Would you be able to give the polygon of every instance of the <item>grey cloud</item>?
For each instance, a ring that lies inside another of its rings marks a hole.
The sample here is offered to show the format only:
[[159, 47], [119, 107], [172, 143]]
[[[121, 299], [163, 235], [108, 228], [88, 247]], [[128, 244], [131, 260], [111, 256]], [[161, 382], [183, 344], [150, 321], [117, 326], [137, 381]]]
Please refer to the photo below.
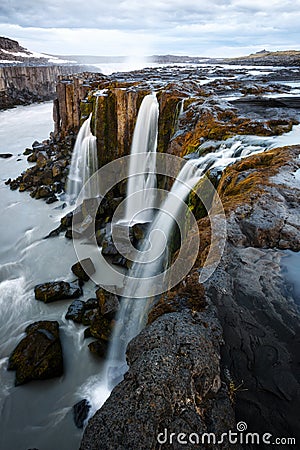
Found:
[[21, 26], [50, 27], [82, 27], [91, 28], [96, 27], [105, 29], [114, 28], [130, 29], [156, 27], [158, 25], [162, 27], [170, 23], [177, 24], [188, 22], [194, 23], [199, 21], [212, 20], [219, 15], [225, 13], [231, 14], [231, 10], [239, 10], [241, 1], [250, 3], [250, 0], [236, 0], [236, 7], [234, 1], [212, 0], [213, 1], [193, 0], [114, 0], [106, 1], [92, 0], [88, 1], [76, 0], [64, 0], [38, 0], [2, 0], [0, 8], [0, 22], [5, 23], [14, 23]]
[[125, 33], [142, 33], [151, 40], [158, 36], [157, 40], [164, 51], [174, 51], [189, 53], [201, 53], [206, 47], [237, 46], [245, 47], [252, 46], [284, 45], [291, 47], [299, 46], [300, 0], [161, 0], [38, 0], [1, 0], [0, 11], [0, 23], [18, 25], [22, 27], [31, 27], [49, 29], [70, 29], [74, 28], [108, 30], [119, 30]]

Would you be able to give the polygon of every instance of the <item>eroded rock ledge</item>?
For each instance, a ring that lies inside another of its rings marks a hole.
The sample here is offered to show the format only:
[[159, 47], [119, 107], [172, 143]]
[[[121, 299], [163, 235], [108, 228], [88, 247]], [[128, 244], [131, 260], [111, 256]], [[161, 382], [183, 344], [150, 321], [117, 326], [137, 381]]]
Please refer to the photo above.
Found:
[[[152, 449], [160, 448], [157, 436], [167, 428], [169, 434], [194, 433], [214, 432], [219, 435], [234, 427], [234, 413], [225, 388], [221, 387], [219, 354], [222, 341], [222, 332], [213, 307], [209, 306], [203, 313], [193, 313], [187, 309], [162, 316], [144, 330], [128, 346], [127, 357], [130, 368], [124, 379], [113, 391], [109, 399], [90, 421], [85, 431], [81, 446], [81, 450], [110, 450], [114, 448], [119, 450]], [[162, 446], [167, 449], [178, 449], [182, 446], [176, 442]]]

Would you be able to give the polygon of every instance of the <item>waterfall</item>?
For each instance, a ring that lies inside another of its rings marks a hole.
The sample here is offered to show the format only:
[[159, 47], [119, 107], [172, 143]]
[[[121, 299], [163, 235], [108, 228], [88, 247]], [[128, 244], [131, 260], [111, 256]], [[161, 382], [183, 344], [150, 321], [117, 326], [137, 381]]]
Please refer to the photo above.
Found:
[[140, 107], [135, 127], [131, 149], [131, 156], [142, 154], [139, 158], [132, 158], [130, 162], [128, 177], [126, 202], [125, 209], [125, 222], [140, 222], [151, 221], [153, 217], [153, 209], [155, 205], [155, 194], [154, 189], [156, 186], [156, 176], [155, 172], [156, 164], [156, 153], [158, 129], [158, 123], [159, 109], [157, 99], [155, 94], [149, 94], [144, 97]]
[[[126, 361], [125, 354], [127, 345], [142, 329], [147, 321], [147, 317], [150, 307], [154, 301], [152, 291], [157, 280], [156, 276], [167, 266], [169, 253], [168, 248], [170, 240], [173, 236], [172, 232], [176, 223], [180, 220], [180, 214], [182, 210], [183, 203], [187, 198], [191, 190], [196, 184], [205, 172], [206, 164], [199, 164], [198, 160], [191, 160], [184, 165], [177, 177], [170, 192], [160, 206], [158, 211], [147, 233], [148, 237], [144, 241], [139, 251], [137, 259], [133, 264], [126, 279], [124, 290], [126, 297], [122, 298], [121, 306], [116, 324], [111, 341], [108, 359], [108, 372], [111, 366], [118, 366], [121, 373], [118, 375], [122, 376], [126, 369]], [[139, 281], [143, 277], [143, 284]], [[153, 245], [149, 244], [150, 240]], [[107, 377], [110, 378], [109, 372]]]
[[[72, 155], [71, 164], [67, 182], [67, 186], [66, 190], [69, 203], [75, 203], [79, 193], [84, 186], [87, 180], [98, 170], [97, 147], [96, 138], [92, 133], [90, 128], [92, 115], [92, 112], [89, 117], [82, 125], [78, 133]], [[97, 186], [97, 181], [95, 180], [92, 185], [90, 182], [84, 193], [84, 197], [88, 198], [97, 196], [98, 189]]]
[[[138, 255], [128, 273], [123, 290], [123, 297], [120, 303], [120, 308], [111, 339], [108, 357], [100, 379], [88, 381], [88, 389], [83, 392], [89, 400], [91, 405], [90, 417], [98, 410], [109, 396], [112, 389], [122, 378], [127, 369], [126, 358], [126, 348], [129, 342], [142, 330], [146, 323], [149, 310], [156, 300], [152, 290], [156, 288], [157, 275], [165, 270], [168, 259], [168, 246], [173, 236], [173, 229], [175, 222], [186, 219], [182, 216], [182, 204], [187, 198], [190, 192], [204, 175], [209, 170], [215, 169], [217, 173], [221, 172], [225, 167], [252, 154], [260, 153], [275, 145], [272, 138], [268, 138], [248, 136], [236, 136], [219, 143], [209, 141], [201, 145], [198, 150], [198, 155], [203, 152], [204, 156], [191, 155], [192, 159], [188, 159], [177, 176], [170, 191], [157, 207], [157, 212], [148, 231], [147, 238], [141, 246]], [[206, 149], [213, 147], [213, 151], [206, 153]], [[145, 283], [140, 282], [141, 278], [149, 280]]]
[[[168, 245], [173, 236], [172, 231], [175, 224], [179, 220], [183, 204], [192, 189], [199, 180], [206, 170], [207, 164], [199, 164], [199, 160], [192, 160], [186, 162], [177, 177], [171, 190], [161, 204], [157, 213], [147, 233], [148, 237], [142, 244], [136, 260], [129, 271], [123, 291], [126, 295], [121, 299], [120, 308], [111, 339], [108, 356], [102, 374], [101, 381], [90, 380], [87, 384], [88, 388], [84, 392], [88, 397], [91, 404], [90, 417], [100, 407], [108, 397], [112, 389], [122, 378], [127, 369], [126, 358], [126, 348], [128, 344], [142, 329], [145, 325], [149, 310], [155, 299], [151, 293], [155, 282], [155, 278], [168, 263]], [[141, 285], [140, 278], [149, 279]], [[154, 245], [149, 245], [150, 240]]]

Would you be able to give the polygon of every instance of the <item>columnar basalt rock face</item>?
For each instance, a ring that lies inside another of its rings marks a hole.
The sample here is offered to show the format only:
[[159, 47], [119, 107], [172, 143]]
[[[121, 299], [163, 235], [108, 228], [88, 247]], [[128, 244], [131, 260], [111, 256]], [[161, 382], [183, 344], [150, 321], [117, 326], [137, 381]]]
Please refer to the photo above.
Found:
[[66, 74], [78, 71], [79, 67], [65, 66], [51, 66], [27, 66], [16, 66], [0, 67], [0, 109], [7, 108], [17, 105], [28, 104], [37, 101], [44, 101], [53, 99], [55, 95], [56, 81], [59, 75]]
[[54, 102], [54, 108], [53, 113], [55, 129], [54, 130], [56, 136], [63, 139], [70, 133], [77, 133], [81, 123], [93, 109], [93, 103], [88, 100], [83, 101], [87, 96], [91, 89], [96, 88], [106, 77], [101, 74], [84, 73], [75, 75], [63, 76], [58, 77], [56, 92], [57, 97]]
[[[98, 156], [100, 167], [116, 158], [129, 154], [138, 111], [144, 96], [150, 93], [151, 89], [143, 85], [139, 86], [135, 83], [119, 83], [110, 81], [100, 74], [94, 74], [94, 77], [86, 77], [82, 74], [78, 76], [71, 76], [67, 79], [62, 77], [59, 81], [57, 87], [57, 99], [54, 104], [55, 134], [64, 137], [70, 132], [77, 132], [82, 121], [91, 113], [93, 114], [92, 125], [93, 134], [97, 137]], [[176, 129], [176, 122], [179, 112], [178, 105], [181, 99], [180, 93], [160, 88], [157, 93], [158, 100], [160, 105], [158, 151], [167, 152], [170, 140]]]
[[96, 95], [94, 101], [94, 125], [95, 135], [97, 136], [99, 164], [101, 166], [117, 158], [129, 154], [135, 124], [138, 110], [142, 100], [144, 93], [139, 91], [133, 90], [128, 91], [117, 88], [107, 88], [104, 94]]
[[[292, 109], [293, 105], [285, 105], [285, 112], [277, 105], [268, 105], [274, 109], [265, 117], [259, 117], [255, 120], [249, 116], [245, 108], [255, 108], [260, 106], [248, 105], [247, 91], [253, 92], [248, 80], [218, 80], [201, 86], [195, 81], [197, 77], [201, 78], [201, 74], [194, 72], [195, 79], [183, 71], [178, 73], [179, 80], [174, 81], [174, 76], [167, 71], [166, 76], [163, 72], [155, 78], [155, 89], [152, 80], [153, 74], [145, 70], [145, 80], [139, 72], [127, 77], [124, 73], [108, 77], [101, 74], [84, 73], [60, 79], [57, 88], [57, 100], [54, 107], [55, 131], [62, 138], [71, 132], [76, 134], [82, 121], [92, 112], [92, 131], [97, 138], [99, 165], [101, 166], [119, 157], [129, 154], [136, 119], [141, 101], [146, 94], [154, 91], [158, 98], [160, 113], [159, 118], [158, 151], [174, 154], [182, 157], [197, 150], [202, 143], [208, 140], [223, 140], [237, 134], [247, 134], [269, 136], [289, 131], [298, 121], [297, 113], [293, 112], [286, 114], [286, 106]], [[244, 102], [242, 106], [218, 97], [230, 93], [244, 94]], [[274, 91], [274, 87], [264, 83], [254, 86], [260, 95]], [[278, 85], [277, 92], [285, 92], [285, 87]]]

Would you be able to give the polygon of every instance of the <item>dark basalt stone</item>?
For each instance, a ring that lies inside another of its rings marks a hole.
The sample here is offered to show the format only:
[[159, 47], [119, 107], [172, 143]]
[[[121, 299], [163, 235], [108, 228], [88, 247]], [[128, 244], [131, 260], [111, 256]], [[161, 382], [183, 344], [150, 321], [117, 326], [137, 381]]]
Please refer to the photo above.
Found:
[[72, 226], [73, 214], [73, 212], [69, 212], [67, 215], [62, 218], [61, 219], [61, 226], [65, 228], [68, 228]]
[[93, 337], [98, 339], [109, 340], [111, 333], [112, 330], [110, 321], [106, 318], [99, 312], [98, 311], [96, 315], [94, 318], [91, 323], [90, 328], [90, 332]]
[[75, 424], [79, 429], [83, 428], [84, 422], [87, 419], [91, 406], [90, 404], [85, 398], [77, 403], [73, 406], [73, 416]]
[[58, 201], [58, 198], [54, 195], [52, 196], [48, 198], [47, 198], [46, 202], [47, 204], [51, 204]]
[[65, 317], [68, 320], [72, 320], [77, 323], [81, 323], [82, 322], [82, 318], [85, 310], [85, 304], [83, 301], [79, 300], [74, 300], [69, 307]]
[[46, 185], [43, 185], [39, 187], [34, 194], [32, 192], [32, 196], [36, 198], [37, 199], [43, 198], [47, 198], [53, 195], [52, 191], [50, 186]]
[[95, 298], [92, 298], [88, 299], [85, 303], [85, 309], [87, 310], [94, 309], [98, 307], [98, 300]]
[[107, 341], [103, 340], [104, 339], [99, 339], [88, 344], [88, 347], [91, 352], [102, 358], [103, 358], [106, 356], [108, 349], [108, 345]]
[[96, 270], [92, 261], [90, 258], [86, 258], [74, 264], [71, 269], [74, 274], [80, 279], [84, 281], [88, 281], [90, 278], [90, 276], [94, 274]]
[[5, 159], [7, 159], [13, 156], [13, 154], [9, 153], [0, 153], [0, 158]]
[[[188, 312], [167, 314], [159, 318], [130, 342], [127, 351], [128, 368], [112, 368], [111, 375], [114, 384], [123, 378], [124, 370], [128, 370], [123, 379], [113, 390], [109, 398], [90, 420], [85, 430], [80, 450], [108, 450], [116, 448], [121, 450], [136, 449], [157, 449], [157, 434], [165, 428], [177, 433], [191, 433], [196, 431], [200, 434], [212, 428], [218, 435], [234, 428], [234, 414], [226, 392], [221, 385], [219, 374], [219, 349], [222, 339], [222, 331], [211, 307], [201, 315]], [[166, 445], [168, 449], [180, 448]], [[106, 430], [113, 430], [109, 434]]]
[[85, 310], [82, 316], [82, 320], [81, 321], [83, 325], [88, 326], [94, 321], [99, 311], [97, 306], [96, 308]]
[[115, 316], [119, 308], [119, 301], [117, 296], [104, 290], [103, 288], [99, 288], [96, 292], [96, 296], [98, 300], [100, 309], [102, 315], [109, 320], [112, 320]]
[[58, 322], [48, 321], [39, 321], [28, 326], [25, 331], [27, 336], [21, 340], [9, 358], [8, 370], [16, 370], [16, 374], [15, 385], [17, 386], [33, 380], [41, 380], [61, 376], [63, 373], [63, 362], [62, 349], [59, 334], [59, 326]]
[[36, 301], [37, 300], [43, 301], [45, 303], [49, 303], [58, 300], [73, 298], [79, 298], [82, 294], [82, 290], [78, 283], [70, 283], [63, 281], [57, 281], [55, 282], [49, 282], [37, 285], [34, 289]]
[[119, 253], [115, 246], [115, 245], [111, 236], [105, 236], [103, 240], [102, 241], [102, 254], [105, 256], [114, 256], [118, 255], [119, 257]]

